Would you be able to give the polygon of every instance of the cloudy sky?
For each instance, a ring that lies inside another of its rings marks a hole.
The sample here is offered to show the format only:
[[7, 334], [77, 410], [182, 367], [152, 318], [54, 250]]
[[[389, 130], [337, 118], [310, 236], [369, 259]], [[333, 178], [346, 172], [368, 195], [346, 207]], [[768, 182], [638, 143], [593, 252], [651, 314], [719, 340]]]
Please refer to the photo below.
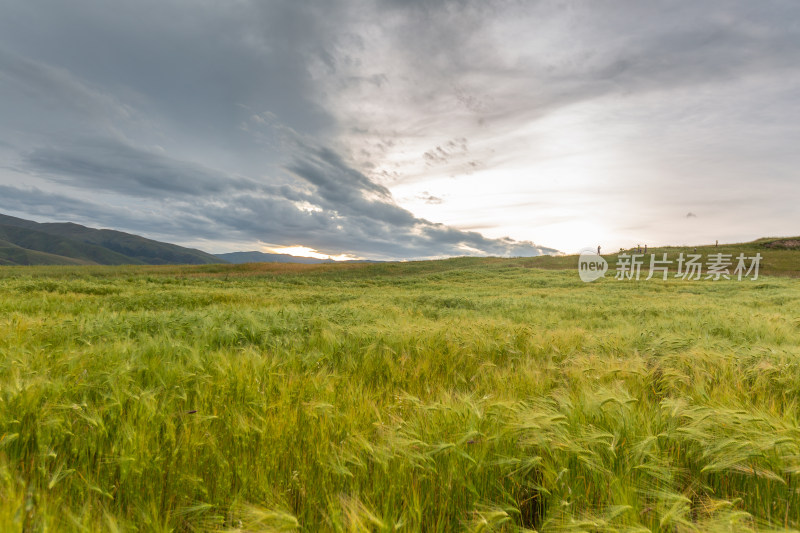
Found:
[[531, 255], [556, 249], [568, 252], [600, 244], [607, 250], [624, 246], [724, 242], [800, 233], [800, 3], [794, 1], [665, 1], [361, 0], [345, 1], [253, 0], [3, 0], [0, 6], [0, 212], [41, 221], [72, 221], [96, 227], [109, 227], [216, 252], [243, 250], [316, 252], [340, 257], [421, 258], [471, 254]]

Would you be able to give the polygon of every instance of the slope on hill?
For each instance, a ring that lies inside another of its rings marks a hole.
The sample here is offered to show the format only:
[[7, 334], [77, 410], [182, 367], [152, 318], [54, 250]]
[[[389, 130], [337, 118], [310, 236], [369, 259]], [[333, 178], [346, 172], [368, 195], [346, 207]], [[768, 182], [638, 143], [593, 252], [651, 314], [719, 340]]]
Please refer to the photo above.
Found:
[[[6, 245], [0, 246], [0, 264], [101, 264], [110, 265], [133, 264], [209, 264], [226, 262], [220, 258], [204, 252], [113, 230], [90, 228], [72, 223], [41, 223], [0, 214], [0, 238]], [[25, 250], [31, 253], [23, 253], [19, 249]]]
[[25, 265], [79, 265], [92, 264], [91, 262], [39, 251], [24, 248], [10, 242], [4, 240], [0, 240], [0, 265], [14, 266]]
[[[133, 264], [145, 264], [141, 261], [138, 261], [103, 247], [89, 244], [47, 233], [38, 230], [0, 224], [0, 239], [26, 250], [45, 253], [53, 256], [54, 262], [58, 257], [62, 258], [61, 262], [48, 264], [73, 264], [74, 259], [84, 264], [103, 264], [110, 265]], [[28, 255], [29, 259], [35, 260], [42, 256]]]
[[[724, 243], [696, 246], [668, 246], [647, 248], [647, 255], [656, 254], [657, 259], [664, 253], [668, 253], [668, 259], [676, 259], [680, 253], [697, 253], [706, 258], [711, 254], [729, 254], [735, 258], [738, 254], [743, 253], [749, 257], [753, 256], [757, 253], [761, 254], [760, 272], [767, 275], [778, 275], [796, 277], [800, 277], [800, 237], [770, 237], [744, 243], [722, 244]], [[519, 258], [515, 263], [529, 267], [549, 269], [577, 269], [579, 255], [547, 256], [539, 256], [531, 258]], [[618, 259], [619, 253], [636, 253], [636, 247], [612, 253], [602, 253], [603, 257], [608, 261], [610, 269], [614, 269]]]
[[52, 223], [44, 225], [42, 230], [51, 234], [63, 236], [89, 244], [101, 246], [110, 250], [146, 264], [211, 264], [221, 262], [220, 258], [197, 249], [193, 249], [149, 239], [136, 235], [108, 229], [94, 229], [72, 223]]

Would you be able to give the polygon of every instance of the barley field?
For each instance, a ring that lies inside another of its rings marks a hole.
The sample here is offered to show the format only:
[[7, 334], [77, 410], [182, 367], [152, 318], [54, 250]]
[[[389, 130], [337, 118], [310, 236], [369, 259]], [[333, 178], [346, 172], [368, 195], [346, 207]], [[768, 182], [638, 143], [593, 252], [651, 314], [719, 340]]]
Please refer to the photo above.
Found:
[[396, 264], [198, 266], [194, 267], [9, 267], [0, 273], [0, 531], [155, 531], [319, 531], [762, 532], [800, 530], [800, 284], [790, 277], [764, 276], [755, 281], [580, 281], [575, 270], [543, 270], [515, 260], [454, 259], [445, 261]]

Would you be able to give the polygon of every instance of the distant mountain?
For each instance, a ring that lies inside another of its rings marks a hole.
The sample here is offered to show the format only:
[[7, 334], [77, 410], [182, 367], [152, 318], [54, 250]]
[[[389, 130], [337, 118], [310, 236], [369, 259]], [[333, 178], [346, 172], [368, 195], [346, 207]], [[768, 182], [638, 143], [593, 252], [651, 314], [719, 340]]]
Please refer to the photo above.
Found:
[[[268, 262], [289, 263], [313, 264], [326, 263], [333, 263], [337, 262], [330, 259], [321, 259], [306, 257], [295, 256], [287, 254], [273, 254], [254, 251], [246, 252], [235, 252], [223, 254], [217, 254], [216, 257], [233, 264]], [[379, 261], [361, 260], [343, 261], [346, 262], [377, 262]]]
[[0, 214], [0, 265], [62, 264], [66, 265], [87, 264], [119, 265], [124, 264], [208, 264], [227, 262], [220, 258], [202, 251], [144, 238], [140, 236], [107, 229], [95, 229], [72, 223], [40, 223]]

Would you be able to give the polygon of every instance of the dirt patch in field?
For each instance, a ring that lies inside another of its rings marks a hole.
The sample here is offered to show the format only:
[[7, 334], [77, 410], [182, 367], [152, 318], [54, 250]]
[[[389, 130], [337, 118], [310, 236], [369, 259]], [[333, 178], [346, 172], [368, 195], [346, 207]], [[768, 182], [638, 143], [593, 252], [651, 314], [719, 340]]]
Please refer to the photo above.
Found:
[[800, 249], [800, 239], [783, 239], [770, 242], [764, 244], [764, 247], [778, 249]]

